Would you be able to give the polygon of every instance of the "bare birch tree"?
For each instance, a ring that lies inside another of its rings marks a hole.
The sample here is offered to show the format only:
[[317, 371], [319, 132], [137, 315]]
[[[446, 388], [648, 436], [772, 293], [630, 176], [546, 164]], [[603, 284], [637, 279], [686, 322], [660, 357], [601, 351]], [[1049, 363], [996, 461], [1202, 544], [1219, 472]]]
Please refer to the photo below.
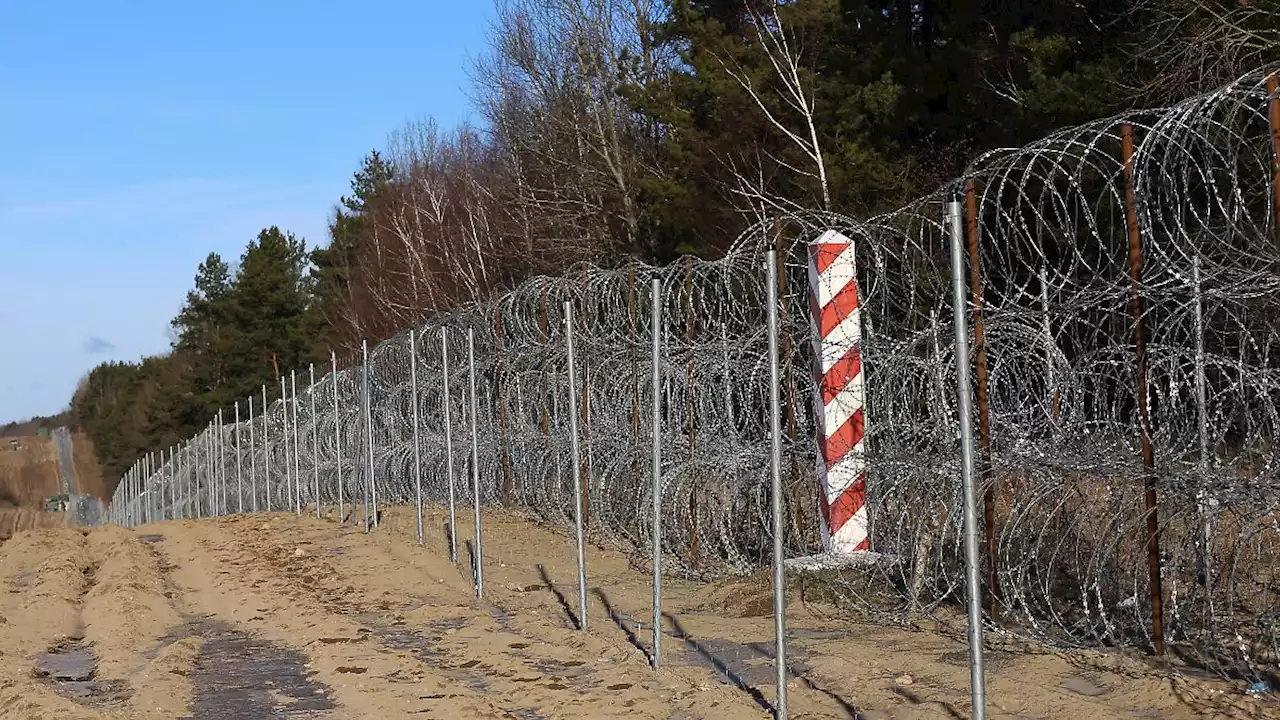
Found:
[[[797, 167], [776, 156], [770, 156], [772, 160], [802, 176], [813, 178], [818, 183], [823, 210], [831, 208], [831, 198], [825, 161], [815, 118], [815, 98], [807, 72], [802, 66], [802, 44], [789, 34], [778, 11], [779, 2], [768, 3], [768, 10], [757, 10], [752, 3], [744, 3], [748, 23], [754, 32], [758, 45], [772, 71], [773, 83], [765, 84], [756, 80], [748, 69], [730, 59], [720, 58], [721, 65], [749, 96], [773, 128], [794, 145], [811, 164], [808, 168]], [[735, 171], [738, 186], [750, 195], [760, 183]]]
[[1280, 0], [1143, 0], [1135, 5], [1131, 16], [1144, 26], [1143, 39], [1134, 49], [1135, 59], [1154, 66], [1155, 78], [1133, 89], [1144, 99], [1170, 100], [1201, 92], [1234, 79], [1248, 70], [1275, 59], [1280, 51]]

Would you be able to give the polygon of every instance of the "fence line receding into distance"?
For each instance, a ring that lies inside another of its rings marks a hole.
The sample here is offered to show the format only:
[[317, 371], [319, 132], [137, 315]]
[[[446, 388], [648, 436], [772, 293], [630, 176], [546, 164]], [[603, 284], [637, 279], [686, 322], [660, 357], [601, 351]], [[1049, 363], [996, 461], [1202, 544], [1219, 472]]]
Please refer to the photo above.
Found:
[[[1025, 148], [988, 152], [956, 186], [864, 221], [827, 213], [789, 214], [749, 229], [722, 260], [684, 258], [668, 266], [573, 267], [560, 277], [535, 277], [495, 299], [419, 325], [413, 366], [406, 334], [369, 348], [366, 397], [362, 367], [336, 369], [237, 423], [219, 423], [122, 480], [111, 508], [113, 522], [205, 516], [244, 506], [277, 511], [340, 503], [360, 517], [368, 494], [385, 504], [416, 500], [415, 457], [420, 457], [422, 495], [430, 502], [473, 503], [521, 506], [564, 528], [574, 528], [574, 474], [580, 475], [585, 532], [596, 539], [644, 549], [652, 542], [652, 408], [661, 408], [661, 544], [666, 572], [703, 576], [747, 572], [769, 564], [772, 553], [765, 251], [778, 247], [785, 259], [779, 276], [785, 551], [794, 558], [820, 549], [807, 243], [833, 229], [855, 242], [861, 313], [861, 372], [865, 373], [866, 494], [871, 548], [882, 561], [831, 572], [831, 587], [843, 608], [892, 620], [920, 613], [958, 624], [965, 580], [949, 264], [944, 211], [948, 191], [963, 191], [981, 514], [984, 518], [982, 587], [990, 626], [1060, 646], [1129, 646], [1175, 653], [1184, 660], [1234, 676], [1269, 678], [1280, 660], [1280, 600], [1272, 580], [1280, 555], [1275, 437], [1280, 420], [1280, 166], [1276, 151], [1280, 104], [1269, 67], [1215, 91], [1160, 110], [1134, 112], [1062, 131]], [[569, 403], [564, 302], [573, 307], [576, 406]], [[652, 364], [651, 317], [660, 317], [661, 359]], [[570, 426], [580, 424], [581, 462], [574, 468]], [[419, 405], [415, 455], [412, 397]], [[474, 377], [468, 359], [468, 336], [474, 337]]]

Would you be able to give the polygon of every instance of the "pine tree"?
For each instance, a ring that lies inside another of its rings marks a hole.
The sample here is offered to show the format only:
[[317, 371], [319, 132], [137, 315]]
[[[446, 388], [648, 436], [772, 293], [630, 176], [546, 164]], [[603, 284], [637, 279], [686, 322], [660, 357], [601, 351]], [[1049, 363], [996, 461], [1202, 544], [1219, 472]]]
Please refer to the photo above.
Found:
[[306, 273], [308, 256], [304, 240], [273, 226], [261, 231], [245, 250], [231, 291], [229, 307], [234, 327], [233, 340], [226, 349], [226, 361], [235, 379], [232, 401], [255, 392], [263, 384], [274, 386], [277, 371], [286, 372], [292, 368], [300, 368], [313, 359], [311, 350], [314, 329], [309, 326], [310, 280]]
[[351, 195], [342, 197], [329, 224], [329, 243], [327, 247], [318, 247], [311, 252], [313, 294], [311, 325], [316, 328], [316, 354], [324, 354], [322, 348], [339, 346], [349, 335], [352, 305], [351, 284], [358, 261], [358, 248], [367, 223], [366, 214], [395, 176], [395, 168], [375, 150], [366, 156], [351, 182]]
[[175, 402], [175, 413], [185, 425], [194, 425], [204, 420], [231, 396], [226, 385], [231, 375], [225, 361], [227, 350], [233, 334], [231, 307], [232, 283], [230, 269], [217, 253], [211, 253], [197, 270], [194, 290], [188, 293], [186, 304], [171, 324], [177, 333], [174, 349], [184, 370], [186, 390]]

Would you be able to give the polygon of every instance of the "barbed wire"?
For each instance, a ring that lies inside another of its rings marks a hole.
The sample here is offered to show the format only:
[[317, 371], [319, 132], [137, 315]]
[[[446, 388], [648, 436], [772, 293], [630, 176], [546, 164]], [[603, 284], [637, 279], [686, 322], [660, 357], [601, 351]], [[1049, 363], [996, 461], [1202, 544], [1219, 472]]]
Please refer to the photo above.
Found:
[[[369, 351], [367, 396], [362, 367], [333, 370], [287, 403], [276, 401], [251, 421], [212, 426], [136, 487], [153, 489], [150, 495], [117, 494], [115, 520], [135, 519], [148, 501], [161, 518], [225, 512], [359, 504], [370, 473], [380, 503], [416, 500], [413, 407], [416, 397], [423, 494], [429, 502], [472, 502], [471, 429], [475, 423], [481, 502], [525, 507], [553, 524], [574, 524], [570, 412], [581, 418], [588, 525], [593, 538], [627, 548], [646, 547], [650, 536], [651, 360], [650, 305], [661, 303], [662, 546], [669, 571], [699, 577], [748, 572], [768, 562], [771, 545], [765, 252], [777, 248], [786, 260], [780, 277], [786, 548], [792, 557], [821, 550], [807, 244], [829, 228], [855, 241], [863, 329], [870, 534], [878, 562], [829, 577], [839, 607], [892, 620], [922, 614], [958, 622], [963, 568], [950, 263], [942, 214], [950, 192], [964, 188], [981, 303], [969, 302], [979, 363], [979, 426], [989, 539], [985, 580], [990, 628], [1060, 646], [1153, 646], [1142, 413], [1145, 408], [1156, 477], [1163, 638], [1181, 660], [1233, 676], [1271, 678], [1280, 659], [1275, 570], [1280, 547], [1275, 441], [1280, 397], [1280, 236], [1277, 231], [1276, 94], [1267, 91], [1268, 67], [1170, 108], [1130, 113], [1062, 131], [1028, 147], [987, 153], [958, 184], [885, 215], [862, 220], [820, 212], [785, 215], [749, 228], [720, 261], [687, 257], [661, 268], [635, 261], [617, 270], [578, 265], [559, 277], [536, 277], [490, 302], [431, 319], [412, 331], [383, 342]], [[579, 407], [570, 407], [563, 302], [574, 307]], [[1134, 298], [1140, 299], [1146, 376], [1140, 384]], [[474, 372], [479, 413], [471, 418], [467, 384]], [[1135, 248], [1142, 258], [1138, 280], [1132, 274]], [[231, 482], [215, 458], [230, 458]]]

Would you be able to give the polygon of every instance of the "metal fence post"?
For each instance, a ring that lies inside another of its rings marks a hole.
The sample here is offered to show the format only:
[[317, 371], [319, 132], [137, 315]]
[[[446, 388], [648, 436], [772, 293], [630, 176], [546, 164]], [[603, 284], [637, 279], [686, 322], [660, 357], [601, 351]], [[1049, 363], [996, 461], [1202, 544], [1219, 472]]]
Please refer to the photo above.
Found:
[[241, 438], [242, 432], [240, 416], [240, 405], [237, 399], [234, 408], [235, 430], [236, 479], [237, 481], [237, 487], [238, 513], [244, 513], [243, 482], [242, 462], [241, 449]]
[[662, 528], [661, 505], [661, 429], [662, 425], [661, 374], [661, 279], [654, 277], [651, 286], [652, 394], [651, 443], [652, 515], [651, 561], [652, 565], [652, 668], [659, 669], [661, 662], [662, 596]]
[[473, 485], [474, 520], [475, 532], [474, 575], [477, 597], [483, 599], [483, 557], [480, 485], [480, 475], [478, 459], [478, 406], [476, 390], [476, 373], [474, 349], [474, 328], [468, 328], [467, 342], [468, 352], [471, 426], [471, 470]]
[[365, 481], [363, 485], [364, 527], [366, 533], [372, 529], [370, 514], [370, 495], [374, 477], [373, 434], [371, 415], [371, 405], [369, 371], [369, 362], [367, 340], [363, 340], [362, 345], [362, 401], [367, 452], [367, 462], [365, 470]]
[[209, 517], [215, 517], [219, 516], [219, 510], [217, 494], [219, 487], [218, 462], [217, 426], [216, 417], [211, 420], [207, 429], [208, 473], [206, 480], [209, 494]]
[[171, 497], [170, 515], [170, 519], [178, 519], [178, 470], [176, 450], [177, 445], [171, 445], [170, 450]]
[[222, 509], [222, 515], [229, 515], [229, 504], [228, 495], [229, 475], [227, 466], [226, 451], [226, 435], [223, 415], [223, 411], [219, 409], [218, 418], [218, 430], [219, 452], [221, 487]]
[[332, 382], [334, 417], [335, 455], [338, 519], [339, 524], [344, 522], [344, 495], [343, 488], [341, 430], [339, 415], [338, 386], [338, 371], [336, 361], [336, 352], [331, 350]]
[[411, 327], [408, 333], [410, 359], [410, 373], [411, 387], [410, 398], [412, 406], [412, 431], [414, 476], [416, 495], [417, 517], [417, 537], [419, 546], [424, 544], [423, 512], [423, 499], [421, 469], [421, 460], [417, 370], [416, 343], [416, 331]]
[[220, 455], [221, 447], [216, 419], [211, 422], [208, 432], [210, 447], [210, 517], [218, 517], [221, 513], [218, 495], [221, 487], [220, 464]]
[[293, 399], [292, 405], [293, 437], [294, 495], [296, 514], [302, 516], [302, 503], [300, 457], [300, 441], [298, 415], [299, 400], [297, 395], [296, 370], [290, 370], [290, 383]]
[[248, 398], [249, 447], [250, 463], [251, 508], [252, 512], [257, 513], [256, 478], [256, 456], [255, 452], [256, 448], [253, 403], [253, 397], [251, 394]]
[[264, 502], [266, 511], [271, 512], [271, 475], [269, 421], [270, 416], [266, 385], [262, 385], [262, 413], [264, 425], [263, 436], [264, 471], [264, 483], [265, 491]]
[[978, 464], [980, 485], [982, 489], [988, 586], [991, 617], [998, 622], [1002, 603], [997, 563], [999, 556], [997, 544], [995, 522], [995, 479], [992, 468], [988, 361], [983, 307], [984, 303], [981, 256], [979, 246], [979, 222], [975, 181], [971, 179], [965, 183], [965, 204], [971, 309], [974, 327], [974, 345], [978, 423], [978, 437], [980, 452]]
[[964, 512], [968, 630], [970, 653], [970, 672], [973, 720], [985, 719], [985, 689], [983, 661], [983, 634], [980, 589], [980, 564], [974, 453], [973, 448], [972, 407], [969, 372], [970, 356], [965, 308], [965, 295], [962, 217], [959, 196], [953, 194], [946, 207], [948, 232], [951, 254], [957, 388]]
[[1121, 145], [1124, 185], [1124, 198], [1129, 246], [1130, 278], [1134, 324], [1134, 340], [1137, 410], [1139, 419], [1144, 469], [1144, 509], [1146, 513], [1149, 591], [1150, 596], [1153, 648], [1156, 655], [1163, 655], [1165, 650], [1163, 622], [1163, 599], [1159, 537], [1158, 506], [1154, 452], [1152, 441], [1147, 392], [1147, 365], [1145, 347], [1142, 294], [1142, 269], [1143, 263], [1141, 237], [1136, 207], [1136, 193], [1133, 174], [1133, 141], [1132, 126], [1126, 123], [1121, 125]]
[[289, 501], [292, 496], [292, 467], [290, 450], [289, 411], [287, 382], [285, 376], [280, 376], [280, 382], [282, 395], [281, 399], [282, 411], [282, 441], [284, 453], [284, 471], [285, 481], [283, 489], [284, 499], [282, 504], [283, 509], [287, 510]]
[[451, 399], [449, 385], [449, 356], [447, 340], [447, 328], [440, 327], [442, 354], [442, 392], [443, 420], [445, 439], [446, 472], [448, 488], [449, 545], [451, 562], [456, 564], [458, 560], [456, 529], [456, 497], [451, 424]]
[[1204, 333], [1203, 298], [1201, 282], [1201, 263], [1198, 252], [1192, 255], [1193, 320], [1195, 348], [1195, 393], [1197, 408], [1200, 486], [1197, 492], [1197, 502], [1203, 534], [1203, 570], [1209, 616], [1212, 617], [1213, 537], [1212, 497], [1209, 481], [1209, 464], [1210, 456], [1208, 432], [1209, 423], [1208, 419]]
[[778, 344], [779, 330], [776, 250], [769, 250], [766, 255], [767, 291], [767, 315], [770, 388], [769, 395], [771, 498], [772, 530], [772, 572], [775, 643], [775, 717], [779, 720], [786, 720], [788, 713], [787, 674], [785, 621], [786, 607], [783, 532], [783, 516], [781, 468], [780, 374]]
[[571, 301], [564, 301], [563, 305], [565, 320], [569, 405], [572, 463], [572, 477], [574, 489], [576, 552], [578, 571], [579, 611], [579, 629], [585, 632], [588, 627], [584, 541], [583, 496], [581, 484], [581, 455], [579, 443], [578, 410], [575, 371], [573, 336], [573, 310]]
[[316, 507], [316, 518], [321, 519], [321, 509], [319, 475], [318, 434], [318, 418], [316, 414], [316, 408], [315, 397], [316, 393], [315, 374], [315, 363], [309, 363], [309, 398], [311, 421], [313, 431], [312, 435], [313, 449], [313, 497]]
[[1273, 232], [1280, 233], [1280, 82], [1278, 82], [1276, 71], [1268, 72], [1265, 82], [1265, 88], [1269, 97], [1268, 104], [1268, 119], [1271, 138], [1272, 164], [1273, 217], [1274, 221]]
[[189, 501], [191, 505], [192, 518], [202, 519], [200, 497], [200, 486], [201, 466], [199, 448], [200, 438], [197, 433], [188, 443], [189, 476], [188, 480], [189, 490]]

